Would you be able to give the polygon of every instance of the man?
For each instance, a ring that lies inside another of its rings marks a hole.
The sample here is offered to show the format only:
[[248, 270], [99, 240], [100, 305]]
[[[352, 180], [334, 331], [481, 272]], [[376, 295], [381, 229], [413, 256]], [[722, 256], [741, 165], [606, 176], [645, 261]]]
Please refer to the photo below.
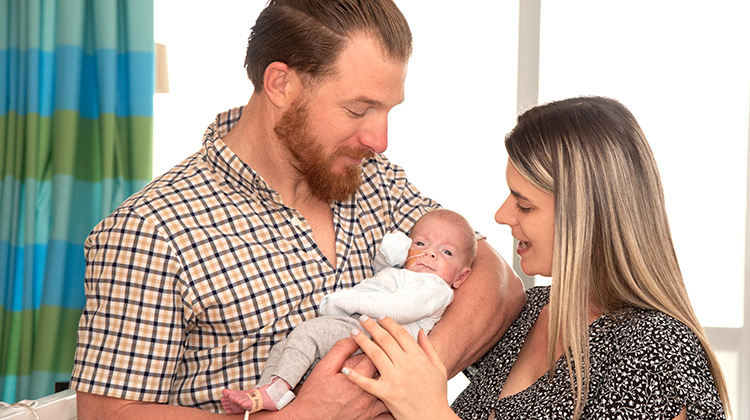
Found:
[[[327, 292], [352, 286], [373, 273], [372, 259], [383, 235], [396, 229], [407, 233], [418, 217], [438, 204], [422, 196], [408, 181], [403, 171], [381, 155], [387, 147], [387, 112], [403, 100], [407, 64], [411, 51], [411, 34], [404, 18], [391, 0], [273, 0], [259, 17], [249, 40], [246, 67], [255, 89], [246, 107], [221, 114], [205, 133], [203, 149], [133, 196], [95, 228], [87, 241], [86, 306], [80, 325], [72, 387], [78, 391], [79, 418], [214, 418], [220, 409], [221, 388], [246, 389], [254, 384], [270, 348], [298, 324], [317, 315], [317, 305]], [[477, 358], [509, 327], [524, 302], [521, 283], [485, 241], [480, 241], [470, 281], [455, 294], [455, 299], [430, 335], [452, 376]], [[297, 394], [297, 398], [280, 412], [255, 414], [251, 418], [371, 419], [386, 411], [383, 404], [349, 383], [339, 372], [343, 364], [368, 376], [376, 373], [368, 359], [348, 358], [356, 349], [352, 339], [340, 342], [315, 368]]]

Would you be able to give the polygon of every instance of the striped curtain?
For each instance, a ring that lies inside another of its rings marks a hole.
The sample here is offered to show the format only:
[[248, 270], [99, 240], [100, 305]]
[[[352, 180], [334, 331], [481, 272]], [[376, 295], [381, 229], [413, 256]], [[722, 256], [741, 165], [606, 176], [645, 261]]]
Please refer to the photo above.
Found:
[[121, 202], [151, 179], [154, 75], [153, 0], [0, 0], [0, 400], [11, 403], [54, 393], [54, 382], [69, 380], [72, 371], [77, 325], [84, 303], [84, 242], [89, 231]]

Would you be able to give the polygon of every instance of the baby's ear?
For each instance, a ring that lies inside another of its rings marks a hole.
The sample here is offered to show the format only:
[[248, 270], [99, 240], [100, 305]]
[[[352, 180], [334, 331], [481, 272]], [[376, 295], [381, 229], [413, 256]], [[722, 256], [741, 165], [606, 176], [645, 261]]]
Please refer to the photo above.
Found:
[[454, 289], [458, 289], [468, 278], [471, 272], [471, 268], [466, 266], [457, 279], [453, 282], [452, 287]]

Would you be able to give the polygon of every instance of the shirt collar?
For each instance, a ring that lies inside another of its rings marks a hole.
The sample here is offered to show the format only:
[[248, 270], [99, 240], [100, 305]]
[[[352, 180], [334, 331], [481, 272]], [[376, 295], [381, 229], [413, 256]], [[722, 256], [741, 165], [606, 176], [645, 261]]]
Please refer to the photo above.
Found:
[[204, 135], [204, 141], [203, 148], [207, 161], [217, 174], [220, 179], [222, 179], [235, 189], [251, 196], [260, 196], [264, 199], [269, 199], [280, 204], [282, 199], [277, 192], [267, 184], [259, 174], [243, 161], [223, 142], [222, 138], [229, 133], [238, 121], [243, 111], [243, 107], [236, 107], [217, 115], [214, 121], [207, 129]]

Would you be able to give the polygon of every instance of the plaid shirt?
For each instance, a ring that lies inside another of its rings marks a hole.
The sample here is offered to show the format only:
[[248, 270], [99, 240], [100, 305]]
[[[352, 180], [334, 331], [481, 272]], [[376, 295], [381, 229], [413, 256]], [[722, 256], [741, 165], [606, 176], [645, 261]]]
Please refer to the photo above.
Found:
[[362, 165], [363, 184], [352, 198], [332, 204], [336, 239], [337, 267], [333, 267], [313, 241], [312, 231], [299, 212], [283, 204], [280, 196], [255, 172], [238, 158], [221, 140], [239, 118], [241, 107], [220, 114], [207, 130], [201, 150], [133, 196], [95, 227], [86, 242], [86, 304], [80, 323], [71, 387], [81, 391], [126, 399], [183, 405], [220, 413], [221, 388], [246, 389], [255, 384], [271, 347], [301, 322], [316, 316], [322, 296], [334, 290], [351, 287], [373, 274], [372, 260], [384, 234], [396, 230], [408, 232], [418, 217], [438, 204], [424, 197], [409, 183], [403, 170], [379, 154]]

